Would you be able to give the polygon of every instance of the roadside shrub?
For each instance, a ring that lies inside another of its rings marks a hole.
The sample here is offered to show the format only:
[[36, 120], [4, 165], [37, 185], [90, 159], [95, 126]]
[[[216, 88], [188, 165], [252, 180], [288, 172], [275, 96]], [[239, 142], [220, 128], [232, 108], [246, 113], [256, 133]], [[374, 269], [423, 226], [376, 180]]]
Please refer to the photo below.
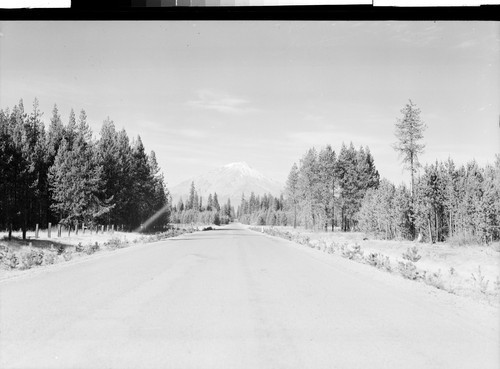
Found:
[[65, 249], [64, 245], [62, 244], [57, 244], [56, 248], [57, 250], [58, 255], [60, 255], [64, 253]]
[[0, 262], [3, 263], [3, 261], [8, 251], [8, 248], [4, 247], [6, 246], [1, 246], [0, 249]]
[[44, 253], [44, 259], [43, 263], [46, 265], [50, 265], [55, 263], [57, 258], [57, 253], [49, 250], [46, 250]]
[[69, 251], [67, 251], [62, 254], [65, 261], [68, 261], [72, 259], [73, 257], [73, 252], [72, 252], [68, 250]]
[[96, 241], [94, 245], [90, 244], [87, 245], [84, 250], [87, 255], [90, 255], [98, 251], [99, 249], [99, 245]]
[[415, 265], [410, 261], [406, 262], [398, 262], [398, 269], [402, 276], [407, 279], [411, 280], [415, 280], [423, 278], [425, 278], [425, 271], [423, 272], [418, 271]]
[[472, 278], [474, 283], [476, 287], [481, 293], [486, 294], [489, 282], [489, 280], [486, 280], [484, 275], [482, 275], [481, 268], [479, 265], [477, 274], [471, 273]]
[[32, 268], [34, 266], [34, 262], [33, 258], [31, 254], [31, 250], [23, 252], [19, 255], [19, 269], [24, 270]]
[[369, 253], [365, 258], [366, 262], [370, 265], [375, 266], [377, 266], [378, 260], [378, 255], [380, 254], [374, 253]]
[[19, 259], [20, 263], [19, 268], [24, 270], [25, 269], [29, 269], [33, 267], [33, 266], [37, 266], [42, 265], [44, 257], [43, 252], [42, 250], [30, 249], [25, 251], [20, 254]]
[[426, 275], [424, 280], [426, 284], [427, 284], [439, 289], [445, 290], [444, 282], [442, 278], [441, 270], [439, 269], [437, 273], [431, 273]]
[[404, 259], [409, 260], [409, 261], [414, 263], [420, 260], [421, 259], [421, 255], [418, 254], [418, 250], [416, 246], [411, 247], [413, 248], [408, 248], [406, 252], [402, 254], [403, 258]]
[[363, 252], [358, 244], [356, 244], [351, 247], [350, 247], [346, 244], [345, 244], [341, 246], [341, 255], [346, 258], [350, 260], [359, 259], [363, 259]]
[[84, 252], [84, 248], [85, 249], [81, 242], [79, 242], [78, 245], [75, 246], [75, 252]]
[[327, 252], [327, 244], [325, 240], [321, 239], [320, 239], [318, 244], [317, 247], [320, 250], [324, 252]]
[[[122, 243], [121, 239], [117, 237], [114, 237], [110, 239], [105, 243], [105, 246], [113, 250], [122, 247]], [[96, 243], [97, 244], [97, 248], [93, 251], [91, 252], [97, 251], [99, 248], [98, 244]], [[144, 236], [141, 236], [141, 240], [142, 238]]]
[[2, 259], [3, 264], [7, 266], [8, 268], [12, 269], [16, 268], [19, 264], [19, 259], [17, 255], [11, 250], [9, 249], [4, 255]]
[[383, 255], [378, 253], [370, 253], [365, 258], [365, 260], [368, 264], [373, 266], [379, 269], [383, 269], [390, 272], [392, 269], [391, 263], [389, 257]]
[[333, 254], [335, 251], [336, 245], [334, 241], [331, 241], [326, 247], [326, 252], [329, 254]]

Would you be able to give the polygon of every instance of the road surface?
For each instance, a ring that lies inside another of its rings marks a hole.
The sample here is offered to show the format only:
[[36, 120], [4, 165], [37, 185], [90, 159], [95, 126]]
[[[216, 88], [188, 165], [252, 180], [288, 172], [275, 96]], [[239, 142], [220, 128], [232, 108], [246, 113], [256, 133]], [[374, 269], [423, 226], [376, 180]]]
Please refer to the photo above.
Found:
[[296, 246], [290, 242], [247, 230], [236, 224], [217, 231], [200, 232], [161, 242], [131, 247], [52, 267], [22, 277], [0, 281], [0, 368], [11, 368], [329, 368], [500, 368], [498, 315], [492, 314], [488, 307], [470, 306], [458, 297], [337, 257]]

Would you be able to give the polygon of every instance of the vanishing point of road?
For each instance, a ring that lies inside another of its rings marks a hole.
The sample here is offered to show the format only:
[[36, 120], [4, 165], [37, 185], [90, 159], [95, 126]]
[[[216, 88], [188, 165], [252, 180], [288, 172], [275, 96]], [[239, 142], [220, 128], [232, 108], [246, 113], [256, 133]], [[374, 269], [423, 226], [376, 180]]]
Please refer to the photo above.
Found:
[[500, 368], [498, 320], [474, 312], [473, 308], [456, 296], [379, 271], [373, 268], [297, 246], [290, 242], [250, 231], [237, 224], [232, 224], [219, 230], [189, 234], [165, 241], [131, 247], [45, 268], [44, 270], [0, 282], [0, 368], [253, 368], [453, 368]]

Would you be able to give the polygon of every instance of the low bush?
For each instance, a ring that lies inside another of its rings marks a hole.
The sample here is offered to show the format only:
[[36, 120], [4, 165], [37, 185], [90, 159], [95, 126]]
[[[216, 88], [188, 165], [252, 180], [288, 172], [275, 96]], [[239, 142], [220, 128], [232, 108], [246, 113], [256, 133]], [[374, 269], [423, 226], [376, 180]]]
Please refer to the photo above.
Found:
[[65, 261], [68, 261], [72, 259], [73, 257], [73, 252], [72, 252], [68, 250], [62, 254], [63, 257]]
[[335, 242], [333, 241], [332, 240], [329, 244], [328, 243], [326, 247], [326, 251], [328, 254], [332, 254], [335, 253], [335, 249], [338, 248], [335, 246], [337, 246]]
[[342, 256], [351, 260], [358, 259], [363, 259], [363, 252], [358, 244], [351, 246], [345, 244], [341, 246], [341, 254]]
[[44, 253], [44, 259], [43, 263], [46, 265], [50, 265], [55, 263], [57, 259], [57, 252], [46, 250]]
[[479, 291], [484, 294], [486, 294], [488, 288], [489, 280], [486, 280], [484, 275], [482, 274], [480, 265], [479, 267], [478, 265], [478, 270], [476, 274], [472, 273], [471, 274], [474, 284]]
[[95, 242], [95, 244], [88, 244], [85, 248], [85, 253], [88, 255], [90, 255], [96, 252], [100, 249], [98, 242]]
[[31, 248], [27, 250], [26, 250], [20, 254], [19, 259], [20, 263], [19, 268], [22, 269], [29, 269], [33, 267], [33, 266], [37, 266], [42, 265], [44, 259], [44, 255], [43, 250], [36, 249], [32, 248]]
[[19, 264], [19, 259], [17, 255], [11, 250], [10, 249], [2, 255], [2, 263], [9, 268], [12, 269], [16, 268]]
[[439, 289], [445, 290], [445, 287], [441, 272], [441, 270], [437, 270], [439, 271], [435, 273], [426, 274], [425, 279], [424, 278], [425, 283]]
[[423, 278], [425, 278], [425, 271], [422, 272], [417, 269], [413, 262], [409, 261], [407, 262], [398, 262], [398, 269], [402, 276], [407, 279], [412, 280], [417, 280]]
[[56, 248], [58, 255], [59, 255], [63, 254], [65, 250], [65, 246], [62, 244], [57, 244]]
[[378, 253], [369, 253], [365, 258], [365, 260], [368, 264], [373, 266], [379, 269], [383, 269], [390, 272], [392, 269], [391, 263], [389, 257], [383, 255]]
[[75, 246], [75, 252], [84, 252], [85, 249], [81, 242], [79, 242], [78, 245]]
[[[122, 244], [123, 244], [121, 239], [117, 237], [112, 237], [114, 238], [109, 239], [104, 245], [108, 248], [113, 250], [123, 247]], [[98, 245], [96, 242], [97, 246], [97, 249], [93, 250], [95, 251], [99, 250]]]
[[418, 254], [418, 250], [416, 246], [415, 246], [411, 248], [408, 248], [406, 252], [402, 255], [404, 259], [414, 263], [420, 260], [421, 259], [421, 255]]

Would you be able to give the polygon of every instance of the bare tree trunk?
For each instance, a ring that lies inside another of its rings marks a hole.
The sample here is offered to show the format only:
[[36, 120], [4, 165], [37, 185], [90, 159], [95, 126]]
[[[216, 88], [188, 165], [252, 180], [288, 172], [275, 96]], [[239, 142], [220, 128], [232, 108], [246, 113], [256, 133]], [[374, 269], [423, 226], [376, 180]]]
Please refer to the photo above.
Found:
[[435, 213], [435, 219], [436, 235], [436, 242], [439, 242], [440, 241], [439, 236], [439, 221], [438, 216], [436, 211]]
[[432, 234], [431, 224], [430, 215], [428, 217], [428, 221], [429, 235], [429, 239], [431, 244], [433, 243], [433, 239]]
[[452, 230], [452, 213], [450, 209], [449, 220], [449, 238], [451, 238], [453, 233]]
[[345, 226], [344, 221], [345, 223], [344, 214], [344, 207], [342, 207], [341, 210], [341, 231], [345, 231]]
[[293, 222], [294, 226], [294, 230], [296, 227], [296, 223], [297, 215], [296, 206], [294, 203], [294, 224]]
[[332, 222], [331, 226], [332, 228], [332, 232], [334, 232], [335, 213], [335, 198], [334, 194], [335, 182], [333, 182], [332, 191]]
[[27, 211], [25, 206], [25, 210], [23, 215], [22, 232], [22, 239], [25, 240], [26, 240], [27, 226]]

